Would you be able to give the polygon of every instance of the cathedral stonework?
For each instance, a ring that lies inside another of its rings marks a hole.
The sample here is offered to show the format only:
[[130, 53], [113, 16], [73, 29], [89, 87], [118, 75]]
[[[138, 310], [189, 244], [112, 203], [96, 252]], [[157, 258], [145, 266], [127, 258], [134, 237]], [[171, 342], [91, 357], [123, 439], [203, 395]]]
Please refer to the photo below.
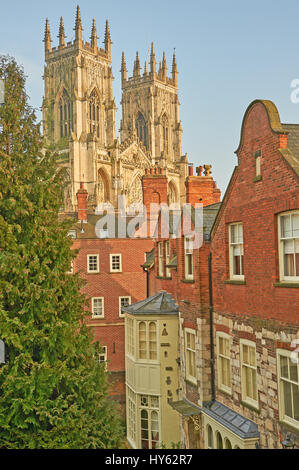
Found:
[[183, 204], [186, 200], [186, 187], [185, 182], [188, 175], [188, 161], [186, 156], [182, 156], [182, 128], [179, 116], [179, 105], [177, 81], [178, 74], [175, 53], [173, 57], [171, 77], [168, 77], [165, 53], [158, 71], [153, 44], [151, 50], [150, 61], [141, 73], [138, 51], [134, 63], [133, 76], [128, 79], [124, 52], [122, 58], [121, 74], [122, 82], [122, 115], [120, 133], [120, 142], [116, 135], [116, 108], [112, 86], [113, 77], [111, 63], [111, 41], [109, 25], [107, 20], [104, 38], [104, 49], [98, 48], [98, 39], [95, 19], [92, 23], [90, 42], [85, 42], [82, 37], [82, 25], [79, 6], [77, 9], [75, 27], [75, 40], [66, 43], [63, 20], [60, 20], [59, 33], [59, 45], [52, 48], [49, 23], [46, 19], [45, 38], [45, 54], [43, 120], [44, 134], [48, 145], [58, 153], [60, 164], [67, 168], [68, 182], [66, 187], [63, 211], [67, 213], [77, 212], [77, 203], [76, 194], [82, 181], [88, 192], [88, 207], [91, 212], [101, 203], [109, 203], [117, 207], [118, 195], [125, 195], [127, 204], [142, 203], [142, 178], [146, 168], [156, 166], [163, 169], [168, 181], [168, 201]]

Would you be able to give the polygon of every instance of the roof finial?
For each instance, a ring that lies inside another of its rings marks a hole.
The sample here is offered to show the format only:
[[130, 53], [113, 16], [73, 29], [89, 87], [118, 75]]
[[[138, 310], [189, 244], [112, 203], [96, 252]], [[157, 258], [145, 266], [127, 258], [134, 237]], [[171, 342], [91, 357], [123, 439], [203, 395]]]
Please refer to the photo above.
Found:
[[121, 73], [122, 83], [124, 83], [127, 79], [127, 70], [126, 66], [125, 55], [123, 51], [122, 54], [122, 58], [121, 69]]
[[134, 77], [140, 77], [140, 70], [141, 70], [139, 57], [138, 50], [136, 53], [136, 59], [134, 63], [134, 67], [133, 74]]
[[81, 45], [82, 41], [82, 29], [83, 31], [82, 25], [79, 5], [77, 5], [76, 17], [75, 26], [74, 31], [75, 29], [75, 42], [79, 44], [77, 45]]
[[167, 75], [167, 66], [165, 52], [163, 52], [162, 69], [162, 77], [164, 81], [166, 81]]
[[59, 32], [58, 36], [59, 40], [59, 47], [63, 48], [64, 47], [65, 47], [65, 37], [64, 25], [62, 16], [61, 15], [60, 21]]
[[156, 75], [156, 64], [154, 48], [154, 44], [152, 43], [151, 47], [150, 64], [150, 72], [152, 77], [154, 78]]
[[105, 51], [106, 53], [110, 58], [111, 54], [111, 39], [109, 25], [108, 20], [106, 20], [105, 35], [104, 43], [105, 45]]
[[51, 51], [51, 39], [49, 23], [48, 18], [46, 18], [45, 29], [44, 39], [43, 41], [45, 44], [45, 55]]
[[144, 71], [143, 76], [146, 76], [147, 74], [147, 61], [145, 61], [144, 67]]
[[91, 38], [91, 47], [95, 53], [96, 51], [97, 53], [97, 38], [98, 40], [96, 25], [95, 19], [93, 18], [92, 28], [91, 35], [90, 40]]
[[176, 59], [176, 49], [174, 48], [173, 60], [172, 65], [172, 77], [174, 85], [177, 87], [178, 81], [178, 75]]

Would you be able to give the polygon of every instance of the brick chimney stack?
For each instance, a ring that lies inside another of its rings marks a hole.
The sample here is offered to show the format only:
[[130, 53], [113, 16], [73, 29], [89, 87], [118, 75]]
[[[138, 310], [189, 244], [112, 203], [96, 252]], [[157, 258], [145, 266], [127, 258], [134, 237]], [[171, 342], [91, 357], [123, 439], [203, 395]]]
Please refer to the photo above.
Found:
[[80, 184], [80, 188], [77, 192], [78, 214], [78, 220], [86, 222], [87, 220], [87, 201], [88, 193], [86, 189], [84, 188], [84, 184], [82, 181]]
[[211, 165], [204, 165], [196, 168], [197, 175], [193, 175], [193, 166], [189, 166], [189, 175], [186, 180], [186, 202], [194, 206], [197, 203], [201, 203], [205, 206], [220, 202], [221, 194], [220, 190], [217, 187], [216, 183], [211, 175]]

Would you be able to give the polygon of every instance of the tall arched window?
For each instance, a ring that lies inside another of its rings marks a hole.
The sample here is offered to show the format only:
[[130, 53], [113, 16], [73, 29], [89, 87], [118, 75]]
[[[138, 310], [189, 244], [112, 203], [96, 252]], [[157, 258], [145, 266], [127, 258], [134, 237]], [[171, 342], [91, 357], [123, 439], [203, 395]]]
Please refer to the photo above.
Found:
[[154, 322], [150, 322], [149, 327], [149, 359], [154, 360], [158, 359], [157, 358], [157, 350], [156, 331], [156, 325]]
[[99, 139], [100, 135], [100, 106], [98, 96], [95, 90], [93, 90], [90, 96], [88, 106], [89, 106], [88, 113], [88, 117], [89, 131], [90, 133], [94, 133]]
[[168, 119], [166, 114], [164, 114], [162, 118], [162, 149], [167, 155], [169, 148], [169, 126]]
[[147, 150], [148, 148], [148, 141], [147, 128], [144, 117], [139, 111], [138, 113], [135, 125], [137, 134], [137, 136], [142, 143], [143, 141], [143, 143]]
[[213, 433], [212, 429], [210, 425], [207, 425], [207, 436], [208, 444], [207, 442], [208, 446], [207, 444], [208, 449], [213, 449], [214, 445], [213, 444]]
[[221, 435], [220, 432], [217, 432], [216, 437], [217, 449], [223, 449], [223, 440]]
[[72, 109], [72, 104], [68, 94], [65, 89], [64, 89], [61, 97], [59, 101], [59, 111], [60, 133], [60, 137], [66, 137], [71, 135], [71, 132], [73, 128]]
[[146, 359], [147, 355], [147, 350], [146, 331], [146, 326], [145, 322], [140, 322], [139, 327], [139, 358], [142, 359]]

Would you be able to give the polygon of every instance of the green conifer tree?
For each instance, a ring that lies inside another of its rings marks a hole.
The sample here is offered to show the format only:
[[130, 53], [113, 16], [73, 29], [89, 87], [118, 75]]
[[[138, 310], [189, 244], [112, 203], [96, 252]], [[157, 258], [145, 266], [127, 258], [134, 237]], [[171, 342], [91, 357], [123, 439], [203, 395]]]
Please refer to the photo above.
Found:
[[0, 448], [117, 448], [123, 433], [115, 404], [107, 398], [107, 375], [104, 365], [95, 360], [100, 348], [92, 340], [90, 329], [85, 326], [84, 299], [80, 292], [80, 281], [77, 275], [67, 274], [74, 254], [71, 249], [71, 241], [67, 236], [71, 221], [59, 221], [58, 213], [61, 206], [64, 177], [62, 171], [58, 171], [55, 157], [51, 152], [43, 151], [43, 141], [34, 111], [29, 105], [25, 89], [25, 75], [13, 58], [0, 56], [0, 78], [5, 79], [5, 104], [0, 107], [0, 337], [8, 347], [9, 357], [8, 363], [0, 367]]

